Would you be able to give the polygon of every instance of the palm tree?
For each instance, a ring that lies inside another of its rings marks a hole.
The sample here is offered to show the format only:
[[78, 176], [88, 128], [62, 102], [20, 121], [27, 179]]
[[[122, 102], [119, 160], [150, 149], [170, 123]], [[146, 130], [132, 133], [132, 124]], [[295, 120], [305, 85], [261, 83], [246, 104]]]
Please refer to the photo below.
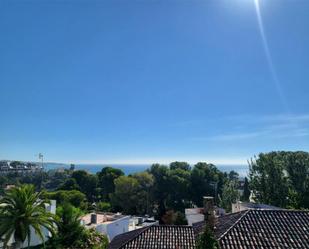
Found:
[[68, 248], [72, 247], [77, 248], [77, 244], [83, 240], [86, 234], [86, 229], [81, 224], [81, 218], [82, 214], [80, 210], [68, 203], [64, 203], [61, 207], [57, 208], [57, 224], [58, 232], [56, 236], [52, 240], [53, 246]]
[[31, 234], [32, 229], [42, 241], [44, 244], [44, 236], [42, 231], [43, 227], [53, 234], [55, 229], [54, 224], [54, 216], [46, 210], [45, 206], [48, 202], [43, 200], [41, 197], [41, 192], [35, 192], [35, 189], [33, 185], [24, 185], [17, 187], [15, 187], [7, 191], [2, 199], [0, 199], [0, 237], [6, 249], [11, 238], [15, 239], [14, 248], [20, 248], [27, 238], [28, 246], [30, 246]]

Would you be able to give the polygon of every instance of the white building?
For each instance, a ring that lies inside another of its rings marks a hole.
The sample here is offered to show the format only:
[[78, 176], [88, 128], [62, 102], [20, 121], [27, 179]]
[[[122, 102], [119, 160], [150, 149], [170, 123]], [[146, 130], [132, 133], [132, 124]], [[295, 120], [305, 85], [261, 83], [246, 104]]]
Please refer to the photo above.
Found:
[[133, 216], [130, 218], [129, 227], [129, 231], [132, 231], [141, 228], [154, 225], [159, 225], [159, 221], [155, 220], [154, 217], [147, 217], [137, 216]]
[[189, 209], [185, 209], [185, 215], [188, 222], [188, 225], [192, 226], [193, 223], [196, 223], [204, 220], [204, 209], [202, 208], [187, 208]]
[[[187, 208], [189, 209], [185, 209], [185, 215], [188, 222], [188, 226], [189, 224], [190, 226], [195, 223], [199, 222], [204, 221], [204, 208]], [[223, 208], [215, 207], [215, 213], [216, 217], [219, 217], [225, 215], [225, 211]]]
[[129, 223], [130, 217], [128, 216], [122, 215], [118, 213], [117, 214], [111, 213], [102, 213], [96, 212], [98, 213], [91, 213], [86, 215], [82, 217], [81, 222], [82, 224], [86, 226], [86, 228], [95, 228], [99, 233], [104, 234], [108, 237], [109, 241], [111, 241], [115, 236], [129, 231]]

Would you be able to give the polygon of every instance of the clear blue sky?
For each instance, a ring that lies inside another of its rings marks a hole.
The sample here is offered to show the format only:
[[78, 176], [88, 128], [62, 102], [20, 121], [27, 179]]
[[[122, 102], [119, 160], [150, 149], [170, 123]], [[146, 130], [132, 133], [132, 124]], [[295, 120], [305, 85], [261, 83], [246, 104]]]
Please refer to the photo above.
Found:
[[200, 160], [218, 163], [244, 163], [255, 154], [274, 150], [309, 150], [309, 0], [262, 0], [258, 3], [253, 0], [147, 1], [38, 0], [0, 0], [0, 159], [36, 160], [35, 155], [42, 151], [47, 161], [65, 162], [114, 163], [133, 163], [164, 162], [178, 159], [193, 162]]

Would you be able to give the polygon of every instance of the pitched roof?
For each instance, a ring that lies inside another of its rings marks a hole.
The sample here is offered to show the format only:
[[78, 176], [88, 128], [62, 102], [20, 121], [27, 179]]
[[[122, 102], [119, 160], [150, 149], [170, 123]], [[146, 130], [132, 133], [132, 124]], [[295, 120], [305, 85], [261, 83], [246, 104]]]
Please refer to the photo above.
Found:
[[[218, 217], [215, 226], [215, 234], [216, 238], [218, 238], [224, 233], [231, 227], [232, 227], [237, 220], [242, 217], [242, 215], [247, 211], [240, 211], [242, 212], [233, 213]], [[194, 232], [196, 236], [203, 232], [205, 227], [205, 222], [203, 221], [195, 223], [192, 224], [192, 225]]]
[[[298, 249], [309, 248], [309, 211], [277, 210], [259, 210], [248, 210], [219, 217], [216, 223], [215, 235], [219, 242], [221, 249], [251, 249], [290, 248]], [[110, 244], [109, 249], [157, 249], [161, 248], [176, 249], [191, 249], [195, 248], [195, 237], [202, 232], [204, 228], [204, 222], [199, 222], [189, 226], [151, 226], [116, 236]]]
[[309, 248], [309, 212], [303, 211], [281, 210], [249, 210], [244, 212], [238, 220], [218, 238], [222, 249], [231, 249], [248, 248], [252, 249], [259, 248]]
[[195, 241], [194, 232], [191, 226], [150, 226], [143, 228], [139, 229], [127, 233], [121, 234], [115, 237], [110, 244], [108, 248], [111, 249], [157, 249], [161, 248], [174, 249], [195, 249]]

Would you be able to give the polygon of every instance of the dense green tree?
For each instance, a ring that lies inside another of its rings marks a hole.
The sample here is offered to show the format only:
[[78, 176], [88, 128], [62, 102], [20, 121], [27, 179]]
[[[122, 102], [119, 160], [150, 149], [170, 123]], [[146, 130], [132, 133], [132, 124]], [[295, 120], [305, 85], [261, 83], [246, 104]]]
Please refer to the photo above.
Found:
[[115, 191], [112, 195], [112, 203], [114, 207], [118, 208], [127, 214], [146, 214], [149, 209], [150, 201], [150, 189], [153, 185], [153, 176], [146, 172], [142, 172], [132, 175], [134, 176], [121, 176], [115, 180]]
[[137, 193], [138, 195], [139, 185], [138, 180], [130, 176], [121, 176], [114, 180], [115, 184], [115, 191], [111, 196], [111, 200], [114, 207], [119, 208], [126, 214], [135, 214], [137, 213], [137, 209], [136, 204], [138, 200]]
[[[309, 153], [307, 152], [297, 151], [299, 152], [282, 152], [280, 153], [284, 159], [284, 163], [288, 179], [289, 191], [289, 205], [293, 208], [309, 208]], [[292, 202], [293, 197], [297, 201], [293, 204]]]
[[178, 211], [174, 212], [176, 211], [172, 210], [173, 209], [169, 210], [162, 216], [162, 220], [163, 224], [168, 225], [187, 225], [187, 221], [185, 216], [184, 213]]
[[58, 230], [57, 234], [51, 238], [48, 244], [48, 248], [53, 249], [55, 248], [60, 249], [106, 249], [108, 245], [108, 240], [106, 236], [98, 233], [93, 229], [86, 229], [81, 223], [82, 211], [68, 203], [65, 203], [57, 208], [57, 216], [56, 223]]
[[45, 239], [41, 228], [45, 228], [54, 234], [54, 216], [45, 209], [45, 204], [47, 203], [42, 196], [41, 192], [35, 192], [35, 189], [33, 185], [21, 185], [23, 186], [13, 188], [7, 191], [4, 196], [0, 201], [0, 237], [3, 241], [4, 247], [5, 249], [9, 240], [13, 237], [15, 241], [14, 248], [20, 248], [23, 243], [27, 241], [29, 247], [31, 237], [31, 227], [43, 242]]
[[45, 180], [43, 184], [44, 188], [49, 190], [51, 191], [55, 190], [61, 186], [68, 178], [71, 178], [71, 172], [67, 170], [61, 171], [54, 170], [50, 170], [45, 174], [47, 174], [47, 178]]
[[0, 175], [0, 194], [3, 193], [3, 192], [5, 185], [9, 183], [9, 179], [7, 177]]
[[58, 189], [59, 190], [80, 190], [80, 188], [75, 179], [76, 178], [70, 178], [66, 180]]
[[265, 154], [261, 153], [258, 158], [256, 158], [250, 162], [250, 185], [255, 197], [257, 201], [262, 203], [269, 204], [280, 207], [286, 207], [288, 200], [288, 180], [285, 174], [285, 170], [284, 163], [281, 156], [280, 156], [275, 152]]
[[85, 229], [81, 224], [81, 218], [82, 212], [77, 208], [68, 203], [64, 203], [57, 208], [57, 214], [58, 218], [56, 223], [58, 230], [57, 236], [52, 239], [51, 243], [53, 246], [57, 246], [57, 248], [65, 248], [76, 247], [80, 240], [84, 235]]
[[176, 225], [188, 225], [188, 223], [184, 213], [183, 212], [177, 211], [175, 214], [175, 216], [173, 224]]
[[250, 197], [251, 192], [249, 188], [249, 183], [247, 177], [245, 177], [244, 182], [243, 190], [243, 194], [241, 198], [242, 201], [248, 202]]
[[69, 203], [76, 207], [83, 209], [86, 209], [87, 207], [86, 202], [86, 198], [85, 194], [81, 193], [80, 191], [74, 190], [69, 191], [63, 190], [58, 190], [60, 191], [49, 192], [45, 192], [44, 195], [45, 198], [50, 199], [56, 200], [59, 204]]
[[169, 208], [180, 211], [184, 212], [184, 209], [189, 206], [190, 192], [190, 179], [191, 175], [190, 171], [181, 169], [182, 168], [175, 168], [174, 170], [170, 170], [169, 173], [169, 179], [168, 177], [169, 184], [169, 188], [165, 190], [168, 192], [167, 204]]
[[198, 236], [196, 243], [196, 248], [199, 249], [220, 249], [218, 241], [216, 240], [213, 232], [208, 226], [206, 226], [204, 231], [202, 234]]
[[300, 151], [295, 152], [283, 151], [279, 151], [277, 152], [263, 153], [251, 160], [249, 164], [250, 168], [250, 187], [255, 197], [256, 201], [281, 207], [302, 208], [309, 208], [309, 153]]
[[105, 167], [100, 171], [102, 172], [97, 173], [98, 179], [98, 185], [101, 190], [101, 193], [103, 200], [107, 201], [111, 200], [110, 199], [109, 195], [115, 192], [115, 187], [114, 180], [118, 178], [119, 177], [124, 175], [124, 173], [122, 170], [110, 167]]
[[155, 206], [157, 206], [156, 211], [156, 217], [160, 219], [166, 213], [167, 209], [166, 201], [169, 195], [168, 191], [170, 186], [169, 181], [169, 168], [163, 165], [157, 164], [153, 164], [149, 170], [147, 171], [154, 176], [154, 184], [152, 190], [152, 196]]
[[223, 190], [220, 204], [227, 212], [231, 212], [232, 208], [232, 203], [235, 203], [238, 199], [239, 201], [239, 193], [237, 189], [237, 182], [233, 180], [227, 180], [223, 187]]
[[170, 164], [170, 169], [173, 170], [178, 169], [185, 170], [189, 171], [191, 169], [190, 165], [186, 162], [182, 162], [176, 161], [171, 163]]
[[136, 199], [136, 206], [137, 214], [150, 214], [152, 207], [151, 203], [152, 201], [151, 190], [153, 186], [154, 182], [154, 178], [150, 173], [146, 172], [139, 172], [141, 173], [137, 173], [132, 176], [134, 178], [138, 181], [138, 187]]
[[98, 179], [96, 175], [90, 174], [85, 171], [81, 170], [77, 170], [79, 171], [74, 171], [72, 174], [72, 179], [73, 177], [76, 181], [76, 182], [80, 188], [80, 191], [84, 193], [86, 196], [89, 202], [91, 202], [95, 201], [97, 193], [97, 189]]
[[226, 177], [215, 165], [202, 162], [198, 162], [193, 168], [191, 174], [191, 200], [198, 206], [203, 206], [203, 196], [214, 196], [217, 202], [218, 195], [221, 195], [224, 181]]
[[36, 190], [38, 190], [39, 191], [43, 189], [46, 181], [47, 181], [48, 177], [47, 173], [42, 171], [39, 172], [28, 174], [23, 175], [23, 174], [18, 177], [20, 184], [31, 184], [35, 186]]
[[108, 202], [100, 202], [96, 203], [96, 210], [103, 212], [110, 212], [112, 209], [111, 204]]
[[233, 181], [237, 181], [239, 177], [239, 174], [235, 171], [233, 170], [229, 172], [228, 175], [229, 180]]

